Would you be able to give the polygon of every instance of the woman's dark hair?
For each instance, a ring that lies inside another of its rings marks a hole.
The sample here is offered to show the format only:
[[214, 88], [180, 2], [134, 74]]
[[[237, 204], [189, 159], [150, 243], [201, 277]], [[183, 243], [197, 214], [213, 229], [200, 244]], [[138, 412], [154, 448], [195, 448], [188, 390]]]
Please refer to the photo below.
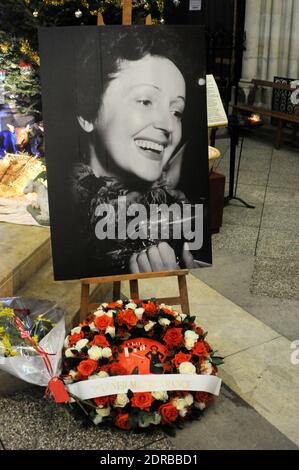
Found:
[[194, 75], [194, 68], [197, 62], [188, 53], [188, 46], [185, 35], [180, 36], [180, 28], [168, 26], [158, 26], [154, 27], [148, 26], [114, 26], [107, 29], [103, 26], [93, 30], [92, 34], [88, 34], [87, 40], [79, 52], [77, 66], [77, 113], [89, 121], [94, 120], [101, 104], [102, 97], [113, 76], [120, 68], [122, 60], [136, 61], [148, 55], [164, 57], [170, 60], [178, 67], [185, 79], [188, 93], [188, 85], [193, 76], [194, 81], [198, 80], [198, 73]]

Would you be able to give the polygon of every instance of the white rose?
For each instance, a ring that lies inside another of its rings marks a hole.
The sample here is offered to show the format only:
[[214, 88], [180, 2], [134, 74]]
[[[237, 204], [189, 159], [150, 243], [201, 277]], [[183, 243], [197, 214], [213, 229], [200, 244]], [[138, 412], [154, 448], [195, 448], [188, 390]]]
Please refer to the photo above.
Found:
[[95, 317], [99, 317], [104, 315], [107, 313], [101, 309], [99, 309], [95, 311], [94, 314]]
[[91, 322], [89, 325], [91, 331], [97, 332], [100, 330], [95, 326], [94, 322]]
[[160, 414], [161, 413], [156, 412], [154, 413], [153, 414], [153, 415], [151, 419], [151, 423], [155, 425], [161, 424], [160, 423], [162, 418]]
[[111, 337], [112, 338], [116, 337], [115, 336], [115, 327], [109, 326], [108, 326], [105, 331], [105, 334], [109, 334]]
[[94, 345], [88, 350], [88, 354], [90, 358], [91, 359], [96, 361], [100, 359], [102, 356], [102, 348], [97, 346], [98, 345]]
[[161, 318], [158, 320], [160, 325], [164, 326], [168, 326], [170, 324], [170, 320], [166, 318]]
[[129, 399], [126, 394], [118, 394], [116, 399], [113, 405], [114, 407], [118, 407], [122, 408], [126, 406], [129, 401]]
[[93, 423], [96, 425], [100, 424], [102, 422], [103, 418], [101, 415], [97, 414], [93, 419]]
[[202, 410], [204, 410], [206, 408], [206, 404], [202, 402], [195, 402], [194, 406], [199, 409]]
[[147, 332], [151, 330], [156, 323], [157, 322], [150, 321], [144, 326], [144, 330]]
[[65, 377], [63, 380], [65, 384], [68, 384], [72, 383], [75, 378], [76, 377], [78, 373], [76, 371], [72, 370], [70, 370], [68, 374], [68, 377]]
[[150, 426], [151, 422], [152, 421], [143, 421], [140, 419], [139, 418], [138, 425], [141, 428], [146, 428]]
[[68, 348], [69, 346], [69, 336], [67, 336], [64, 341], [64, 348]]
[[75, 357], [75, 356], [70, 348], [68, 349], [66, 349], [65, 352], [65, 357], [70, 358]]
[[182, 374], [194, 374], [196, 373], [196, 369], [194, 365], [192, 363], [188, 362], [182, 362], [179, 367], [179, 373]]
[[97, 373], [95, 377], [98, 378], [104, 378], [109, 376], [109, 374], [105, 371], [99, 371], [101, 372]]
[[107, 316], [113, 318], [113, 315], [117, 312], [114, 310], [108, 310], [106, 313]]
[[144, 312], [144, 308], [140, 307], [141, 308], [136, 308], [134, 314], [135, 312], [135, 314], [139, 321], [140, 319], [141, 321]]
[[168, 400], [168, 395], [166, 391], [155, 391], [157, 392], [152, 392], [152, 396], [157, 400], [163, 401], [164, 402]]
[[106, 417], [110, 415], [110, 407], [103, 408], [97, 407], [96, 412], [99, 415], [103, 417]]
[[200, 370], [201, 374], [206, 375], [211, 375], [213, 371], [212, 364], [208, 361], [204, 361], [201, 365]]
[[175, 316], [176, 320], [181, 322], [185, 321], [183, 320], [188, 316], [185, 314], [181, 313], [177, 313]]
[[184, 398], [184, 400], [186, 404], [187, 407], [192, 405], [192, 404], [194, 400], [193, 396], [191, 394], [187, 394]]
[[71, 335], [75, 334], [76, 333], [80, 333], [81, 331], [81, 327], [79, 326], [76, 327], [71, 330]]
[[184, 409], [179, 410], [179, 414], [181, 417], [185, 417], [188, 412], [188, 409], [186, 408], [182, 408]]
[[108, 347], [106, 347], [102, 349], [102, 357], [104, 358], [108, 358], [112, 356], [112, 350]]
[[191, 339], [195, 342], [199, 337], [199, 335], [193, 331], [192, 330], [188, 330], [184, 333], [184, 338], [187, 340], [188, 339], [192, 340]]
[[173, 407], [174, 405], [177, 410], [183, 410], [185, 407], [186, 406], [184, 398], [176, 398], [172, 401]]
[[79, 351], [85, 347], [89, 343], [88, 339], [82, 339], [80, 340], [76, 343], [75, 348]]
[[107, 307], [108, 305], [108, 303], [102, 303], [100, 307], [98, 308], [102, 309]]
[[123, 305], [123, 301], [119, 299], [120, 300], [118, 300], [115, 302], [121, 305], [119, 306]]
[[197, 341], [195, 341], [192, 339], [189, 339], [185, 340], [185, 347], [189, 350], [191, 350], [194, 346], [196, 342]]
[[135, 310], [137, 306], [134, 302], [131, 302], [126, 305], [126, 309], [130, 309]]

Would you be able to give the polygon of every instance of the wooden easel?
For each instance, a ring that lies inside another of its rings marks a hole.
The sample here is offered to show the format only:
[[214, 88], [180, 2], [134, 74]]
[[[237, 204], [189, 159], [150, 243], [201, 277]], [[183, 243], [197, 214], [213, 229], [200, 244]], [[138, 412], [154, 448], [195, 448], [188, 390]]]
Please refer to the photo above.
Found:
[[[178, 280], [179, 296], [175, 297], [158, 298], [156, 302], [174, 305], [181, 305], [182, 312], [188, 315], [190, 314], [186, 276], [190, 272], [186, 269], [181, 269], [179, 270], [156, 272], [152, 272], [114, 276], [110, 276], [95, 278], [91, 278], [81, 279], [81, 292], [80, 315], [80, 321], [84, 320], [89, 313], [100, 305], [99, 303], [90, 303], [90, 285], [92, 284], [113, 283], [113, 300], [117, 300], [120, 299], [121, 291], [121, 281], [129, 281], [130, 287], [130, 295], [132, 300], [139, 299], [139, 291], [138, 280], [145, 279], [151, 279], [155, 278], [176, 276]], [[132, 25], [132, 0], [124, 0], [123, 6], [122, 25]], [[98, 12], [97, 25], [105, 25], [102, 14]], [[151, 15], [146, 16], [146, 24], [151, 26], [152, 22]]]

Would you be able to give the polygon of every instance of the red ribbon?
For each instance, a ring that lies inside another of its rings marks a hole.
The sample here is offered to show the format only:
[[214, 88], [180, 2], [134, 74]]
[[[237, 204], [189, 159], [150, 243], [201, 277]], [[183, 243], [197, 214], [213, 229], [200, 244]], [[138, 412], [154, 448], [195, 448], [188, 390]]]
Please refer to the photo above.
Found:
[[30, 334], [25, 328], [23, 324], [20, 319], [16, 316], [15, 317], [15, 321], [16, 325], [20, 332], [22, 338], [28, 340], [32, 345], [34, 349], [41, 357], [46, 367], [48, 372], [51, 377], [53, 376], [53, 370], [52, 365], [48, 356], [57, 354], [55, 353], [50, 353], [46, 352], [43, 348], [36, 344], [35, 340], [30, 336]]

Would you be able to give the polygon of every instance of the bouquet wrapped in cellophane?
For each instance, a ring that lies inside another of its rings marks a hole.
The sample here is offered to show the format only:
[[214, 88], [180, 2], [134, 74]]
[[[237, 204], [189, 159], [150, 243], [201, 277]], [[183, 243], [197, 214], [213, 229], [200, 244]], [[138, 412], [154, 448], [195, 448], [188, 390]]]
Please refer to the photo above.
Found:
[[16, 297], [12, 298], [0, 298], [0, 369], [5, 371], [27, 382], [43, 386], [47, 385], [51, 377], [60, 374], [60, 367], [61, 351], [65, 334], [64, 312], [59, 308], [56, 303], [51, 301], [38, 299], [25, 299], [21, 297]]

